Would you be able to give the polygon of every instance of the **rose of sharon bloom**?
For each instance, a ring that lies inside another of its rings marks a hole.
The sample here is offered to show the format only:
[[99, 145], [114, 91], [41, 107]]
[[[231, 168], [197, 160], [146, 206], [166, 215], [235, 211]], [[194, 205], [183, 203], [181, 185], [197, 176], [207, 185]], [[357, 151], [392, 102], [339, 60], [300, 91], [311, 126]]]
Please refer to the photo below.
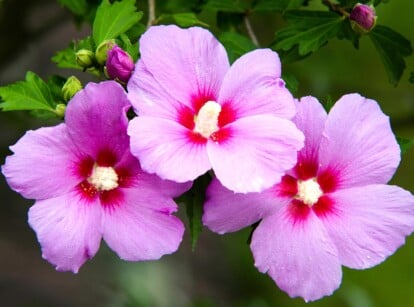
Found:
[[27, 132], [11, 149], [15, 153], [8, 157], [2, 171], [11, 187], [25, 197], [36, 200], [35, 204], [30, 208], [28, 216], [30, 226], [35, 230], [42, 249], [43, 258], [55, 265], [57, 270], [77, 272], [84, 262], [95, 255], [99, 247], [101, 238], [123, 259], [132, 261], [158, 259], [163, 255], [175, 252], [181, 241], [184, 229], [180, 220], [171, 215], [177, 208], [172, 198], [179, 195], [189, 188], [189, 184], [180, 184], [162, 180], [154, 175], [143, 172], [137, 159], [130, 154], [126, 112], [129, 106], [129, 102], [122, 87], [113, 80], [97, 84], [90, 83], [71, 100], [66, 111], [66, 122], [53, 127], [49, 127]]
[[251, 246], [256, 266], [261, 272], [268, 273], [278, 286], [292, 297], [301, 296], [307, 301], [313, 301], [330, 294], [339, 287], [342, 274], [341, 265], [356, 269], [364, 269], [377, 265], [403, 244], [406, 236], [414, 231], [414, 196], [397, 186], [386, 185], [394, 173], [400, 161], [400, 150], [390, 126], [388, 117], [383, 114], [375, 101], [364, 98], [357, 94], [351, 94], [342, 97], [327, 114], [315, 98], [307, 97], [301, 99], [295, 119], [296, 124], [305, 133], [305, 147], [299, 152], [297, 165], [283, 177], [282, 182], [261, 193], [237, 194], [227, 190], [215, 179], [207, 190], [207, 200], [204, 207], [203, 223], [217, 233], [231, 232], [260, 221], [252, 236]]
[[241, 57], [230, 67], [224, 47], [206, 30], [197, 27], [182, 29], [175, 26], [156, 26], [151, 28], [140, 38], [140, 51], [141, 57], [128, 84], [129, 99], [139, 116], [131, 120], [127, 133], [131, 136], [131, 152], [140, 159], [142, 168], [151, 173], [155, 173], [163, 178], [181, 182], [192, 180], [212, 169], [223, 185], [232, 190], [239, 192], [255, 192], [264, 190], [280, 180], [285, 171], [293, 167], [296, 162], [297, 151], [303, 147], [303, 135], [290, 120], [296, 113], [294, 100], [281, 77], [281, 65], [277, 54], [268, 49], [255, 50]]

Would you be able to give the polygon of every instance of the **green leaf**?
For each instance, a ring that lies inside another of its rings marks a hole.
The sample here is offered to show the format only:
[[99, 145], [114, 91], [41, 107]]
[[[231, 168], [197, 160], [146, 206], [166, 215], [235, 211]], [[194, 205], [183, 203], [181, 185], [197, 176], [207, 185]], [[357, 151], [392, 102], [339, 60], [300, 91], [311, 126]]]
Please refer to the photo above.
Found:
[[121, 34], [126, 32], [142, 18], [143, 12], [136, 12], [135, 0], [124, 0], [110, 4], [109, 0], [104, 0], [99, 7], [98, 7], [93, 25], [93, 38], [97, 46], [105, 40], [117, 38]]
[[216, 15], [216, 20], [218, 28], [224, 32], [225, 31], [238, 31], [239, 28], [243, 23], [245, 15], [244, 13], [234, 13], [218, 11]]
[[414, 72], [413, 70], [410, 74], [409, 81], [410, 83], [414, 83]]
[[63, 68], [67, 68], [78, 69], [83, 70], [83, 68], [78, 65], [76, 61], [76, 52], [81, 49], [94, 50], [94, 46], [91, 36], [84, 39], [76, 42], [71, 42], [68, 48], [57, 52], [52, 58], [52, 60], [58, 67]]
[[413, 51], [410, 41], [408, 40], [400, 34], [386, 26], [378, 25], [369, 33], [369, 36], [379, 54], [388, 75], [389, 82], [394, 85], [397, 85], [406, 67], [404, 57], [412, 55]]
[[335, 102], [329, 94], [325, 99], [321, 101], [321, 103], [327, 113], [329, 113], [329, 112], [333, 106], [334, 106]]
[[252, 50], [256, 49], [256, 47], [251, 40], [244, 36], [235, 32], [223, 32], [218, 38], [225, 48], [228, 54], [231, 63], [244, 54]]
[[218, 10], [218, 11], [234, 13], [244, 13], [247, 9], [247, 8], [241, 1], [237, 0], [209, 0], [204, 6], [205, 9]]
[[163, 23], [172, 23], [176, 24], [181, 27], [200, 26], [209, 27], [209, 25], [203, 22], [197, 18], [196, 14], [192, 13], [178, 13], [174, 14], [165, 14], [161, 15], [158, 19], [158, 22]]
[[259, 0], [254, 3], [253, 7], [253, 11], [257, 12], [278, 11], [284, 11], [288, 9], [296, 9], [304, 5], [304, 0]]
[[205, 191], [211, 180], [210, 176], [208, 173], [200, 177], [195, 180], [191, 189], [177, 199], [175, 200], [179, 203], [184, 203], [186, 207], [186, 211], [189, 222], [190, 233], [191, 237], [191, 243], [192, 249], [194, 252], [198, 238], [203, 228], [201, 219], [203, 212], [203, 206], [205, 199]]
[[43, 110], [55, 113], [55, 106], [56, 104], [53, 100], [52, 94], [48, 86], [39, 76], [34, 73], [29, 71], [26, 75], [25, 81], [20, 81], [6, 86], [0, 87], [0, 95], [3, 101], [0, 105], [3, 111], [26, 110]]
[[400, 137], [397, 137], [397, 141], [400, 147], [401, 151], [401, 155], [402, 155], [409, 151], [412, 146], [413, 148], [414, 144], [414, 139], [408, 139]]
[[85, 15], [86, 14], [88, 9], [88, 5], [87, 0], [58, 0], [58, 2], [62, 5], [66, 7], [76, 15], [81, 16]]
[[293, 74], [287, 73], [283, 73], [282, 75], [282, 79], [285, 81], [287, 89], [292, 93], [294, 94], [298, 91], [299, 83], [295, 76]]
[[139, 52], [138, 48], [138, 44], [132, 44], [129, 38], [126, 34], [121, 34], [120, 39], [122, 43], [121, 47], [122, 47], [123, 51], [124, 49], [133, 59], [135, 63], [138, 58], [138, 54]]
[[62, 93], [62, 88], [65, 83], [67, 79], [61, 76], [56, 75], [52, 75], [47, 81], [47, 86], [48, 86], [52, 96], [53, 101], [57, 103], [60, 102], [60, 103], [64, 103], [64, 101]]
[[343, 22], [343, 18], [334, 13], [321, 11], [292, 10], [286, 12], [285, 17], [290, 24], [280, 31], [276, 33], [276, 39], [275, 46], [276, 50], [283, 50], [288, 51], [298, 45], [298, 53], [303, 56], [316, 51], [325, 44], [326, 44], [328, 40], [336, 36], [341, 29], [341, 23]]

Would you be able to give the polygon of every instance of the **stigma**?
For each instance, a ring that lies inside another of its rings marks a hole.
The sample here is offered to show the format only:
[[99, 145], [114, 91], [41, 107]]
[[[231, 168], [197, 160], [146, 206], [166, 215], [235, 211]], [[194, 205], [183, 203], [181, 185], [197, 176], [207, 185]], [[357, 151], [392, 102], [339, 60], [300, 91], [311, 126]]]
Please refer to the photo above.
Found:
[[90, 176], [87, 180], [90, 184], [94, 186], [98, 191], [109, 191], [114, 189], [118, 187], [118, 176], [116, 172], [113, 167], [105, 167], [99, 166], [95, 164], [92, 170], [92, 174]]
[[298, 180], [297, 183], [297, 194], [295, 198], [301, 201], [308, 206], [311, 207], [318, 202], [319, 198], [323, 195], [323, 191], [322, 191], [320, 186], [315, 177], [310, 179], [304, 180]]
[[197, 133], [206, 138], [208, 138], [215, 132], [219, 130], [218, 122], [218, 118], [221, 111], [221, 106], [217, 102], [213, 101], [207, 101], [200, 109], [194, 120], [195, 126], [193, 131]]

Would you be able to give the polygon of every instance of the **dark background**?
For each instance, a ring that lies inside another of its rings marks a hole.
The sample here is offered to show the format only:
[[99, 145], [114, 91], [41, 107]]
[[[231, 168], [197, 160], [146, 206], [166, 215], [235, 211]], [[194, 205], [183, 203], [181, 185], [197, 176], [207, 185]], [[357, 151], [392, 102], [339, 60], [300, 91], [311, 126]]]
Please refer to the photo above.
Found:
[[[253, 261], [247, 241], [249, 234], [248, 230], [223, 236], [216, 235], [204, 229], [195, 252], [191, 252], [187, 233], [178, 252], [156, 262], [134, 263], [123, 262], [102, 243], [100, 250], [95, 258], [83, 266], [78, 274], [56, 272], [53, 267], [41, 258], [41, 252], [34, 233], [27, 224], [27, 211], [32, 202], [23, 198], [9, 189], [2, 176], [0, 176], [0, 306], [249, 306], [254, 307], [277, 306], [306, 306], [302, 299], [291, 299], [279, 289], [268, 276], [260, 274], [253, 266]], [[323, 100], [329, 95], [335, 100], [345, 93], [358, 92], [379, 102], [384, 112], [391, 116], [394, 131], [399, 136], [414, 138], [414, 85], [408, 82], [409, 72], [414, 70], [414, 61], [412, 57], [407, 62], [408, 68], [398, 86], [394, 87], [389, 84], [383, 67], [368, 38], [361, 39], [361, 51], [355, 51], [349, 42], [334, 40], [315, 54], [300, 62], [283, 66], [284, 71], [295, 75], [299, 82], [298, 97], [311, 94]], [[29, 1], [0, 1], [0, 86], [24, 79], [25, 71], [30, 70], [45, 78], [56, 72], [68, 77], [70, 72], [57, 69], [49, 60], [56, 50], [65, 49], [71, 39], [82, 38], [90, 33], [88, 26], [76, 27], [68, 13], [53, 0]], [[314, 306], [380, 307], [414, 307], [414, 238], [409, 238], [406, 244], [384, 263], [370, 270], [358, 271], [345, 269], [341, 288], [332, 296], [307, 305]], [[4, 163], [5, 156], [9, 154], [8, 146], [15, 143], [27, 129], [34, 129], [45, 123], [33, 119], [23, 112], [0, 113], [0, 164]], [[414, 42], [414, 26], [412, 16], [414, 1], [392, 1], [378, 8], [378, 23], [390, 26]], [[414, 192], [414, 149], [403, 156], [401, 167], [391, 182]], [[262, 44], [269, 42], [273, 34], [268, 31], [267, 25], [280, 18], [271, 14], [264, 16], [252, 16], [252, 22]], [[312, 7], [319, 7], [319, 1], [311, 1]], [[179, 214], [185, 220], [184, 211], [182, 207]], [[46, 125], [53, 125], [54, 121], [48, 121]]]

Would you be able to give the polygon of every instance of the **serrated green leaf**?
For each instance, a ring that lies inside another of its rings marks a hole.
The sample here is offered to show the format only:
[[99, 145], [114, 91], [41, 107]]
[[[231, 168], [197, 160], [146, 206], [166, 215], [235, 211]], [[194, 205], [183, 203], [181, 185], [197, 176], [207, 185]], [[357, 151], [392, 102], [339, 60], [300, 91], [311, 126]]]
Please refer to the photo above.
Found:
[[163, 23], [172, 23], [176, 24], [181, 27], [200, 26], [209, 27], [209, 25], [203, 22], [197, 18], [196, 14], [192, 13], [178, 13], [174, 14], [164, 14], [160, 16], [159, 15], [158, 22]]
[[401, 150], [401, 155], [403, 155], [404, 154], [414, 146], [414, 139], [409, 139], [400, 137], [396, 137]]
[[244, 36], [235, 32], [223, 32], [218, 38], [225, 48], [228, 54], [229, 60], [231, 63], [244, 54], [252, 50], [256, 49], [256, 47], [251, 40]]
[[71, 11], [76, 15], [81, 16], [86, 14], [87, 13], [88, 5], [86, 0], [58, 0], [59, 3], [67, 8]]
[[133, 58], [134, 62], [138, 59], [138, 54], [139, 52], [138, 48], [138, 44], [132, 44], [129, 38], [126, 34], [121, 34], [120, 39], [122, 43], [121, 47], [124, 50]]
[[253, 9], [251, 10], [257, 12], [274, 11], [284, 11], [288, 9], [296, 9], [304, 5], [305, 0], [257, 0], [253, 5]]
[[115, 2], [112, 5], [108, 0], [104, 0], [99, 7], [98, 7], [93, 25], [93, 38], [97, 46], [105, 40], [117, 38], [121, 34], [127, 31], [142, 18], [143, 14], [142, 12], [136, 12], [135, 0], [126, 0]]
[[83, 70], [83, 68], [78, 65], [76, 61], [76, 52], [81, 49], [94, 50], [94, 45], [91, 37], [87, 37], [86, 39], [80, 40], [76, 42], [71, 42], [68, 48], [57, 52], [52, 58], [52, 60], [58, 67], [63, 68], [67, 68], [78, 69]]
[[3, 101], [0, 105], [0, 107], [3, 111], [26, 110], [42, 110], [52, 112], [54, 113], [56, 104], [53, 100], [52, 93], [47, 85], [39, 76], [34, 73], [29, 71], [26, 75], [25, 81], [20, 81], [0, 88], [0, 95]]
[[406, 67], [404, 57], [412, 55], [413, 51], [410, 41], [397, 32], [385, 26], [377, 25], [369, 34], [369, 36], [379, 54], [387, 73], [389, 81], [392, 85], [397, 85]]
[[275, 50], [284, 50], [286, 51], [298, 46], [298, 53], [303, 56], [315, 51], [327, 43], [328, 40], [336, 36], [340, 31], [343, 18], [334, 13], [321, 11], [307, 11], [294, 10], [286, 12], [285, 17], [289, 21], [289, 25], [276, 33]]
[[[284, 50], [277, 50], [282, 63], [284, 64], [289, 63], [295, 62], [303, 59], [309, 56], [311, 54], [309, 53], [305, 55], [300, 55], [298, 45], [297, 45], [292, 48], [286, 51]], [[273, 45], [269, 48], [276, 50], [275, 46]]]
[[241, 13], [246, 12], [247, 8], [241, 1], [235, 0], [209, 0], [204, 6], [205, 9], [217, 10], [218, 11], [234, 13]]
[[338, 34], [338, 38], [341, 39], [346, 39], [352, 42], [354, 48], [358, 50], [359, 48], [359, 42], [361, 35], [357, 33], [352, 29], [351, 24], [349, 20], [345, 20], [341, 25], [341, 30]]

